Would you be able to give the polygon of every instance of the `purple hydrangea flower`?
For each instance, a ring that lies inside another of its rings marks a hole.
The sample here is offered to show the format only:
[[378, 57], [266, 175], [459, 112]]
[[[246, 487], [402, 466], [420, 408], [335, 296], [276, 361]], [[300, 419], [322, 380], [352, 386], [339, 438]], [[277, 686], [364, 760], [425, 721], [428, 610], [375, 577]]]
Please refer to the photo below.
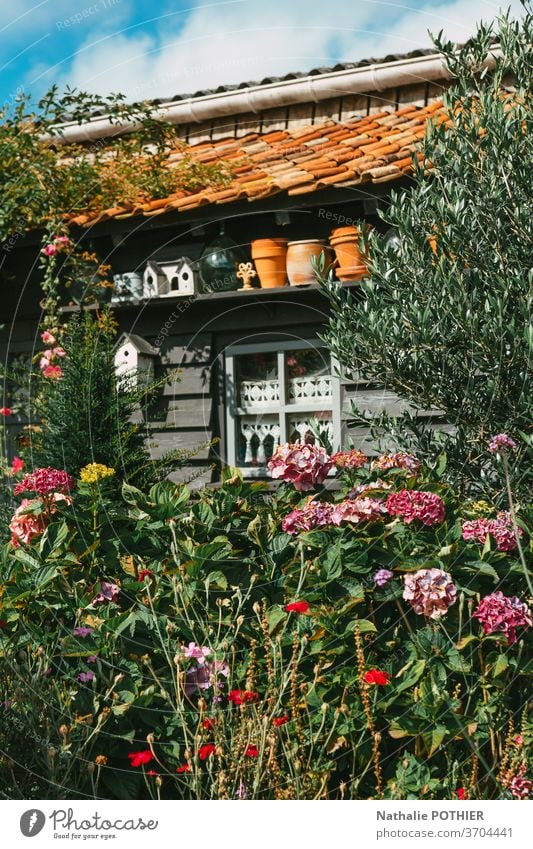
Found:
[[385, 568], [379, 570], [374, 574], [373, 579], [375, 583], [378, 587], [383, 587], [387, 585], [394, 577], [394, 573], [390, 570]]

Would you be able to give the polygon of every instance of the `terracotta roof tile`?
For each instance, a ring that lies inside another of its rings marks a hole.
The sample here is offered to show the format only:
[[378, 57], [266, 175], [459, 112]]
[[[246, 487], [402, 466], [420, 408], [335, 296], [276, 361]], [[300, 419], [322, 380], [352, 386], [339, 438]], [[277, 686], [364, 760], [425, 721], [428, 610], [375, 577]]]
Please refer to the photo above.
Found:
[[231, 177], [228, 185], [205, 187], [192, 191], [179, 190], [167, 198], [152, 200], [141, 199], [135, 204], [125, 204], [98, 211], [79, 212], [69, 217], [71, 223], [80, 227], [115, 218], [124, 218], [136, 215], [153, 216], [172, 211], [186, 212], [210, 204], [224, 204], [246, 199], [250, 202], [284, 192], [292, 196], [310, 194], [332, 186], [354, 186], [370, 182], [378, 183], [401, 178], [412, 170], [412, 152], [420, 147], [429, 121], [448, 121], [440, 101], [421, 109], [408, 104], [393, 112], [381, 112], [362, 117], [354, 117], [341, 123], [330, 120], [289, 130], [276, 130], [262, 134], [252, 133], [240, 138], [229, 136], [213, 142], [206, 141], [173, 150], [168, 157], [168, 168], [175, 169], [187, 154], [195, 163], [226, 164]]

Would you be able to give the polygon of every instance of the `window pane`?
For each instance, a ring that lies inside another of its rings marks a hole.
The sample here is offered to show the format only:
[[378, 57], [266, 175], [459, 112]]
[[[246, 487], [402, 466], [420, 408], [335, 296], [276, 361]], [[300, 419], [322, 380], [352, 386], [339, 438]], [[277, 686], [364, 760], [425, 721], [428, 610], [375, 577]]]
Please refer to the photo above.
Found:
[[279, 444], [280, 438], [279, 416], [275, 415], [257, 415], [255, 416], [242, 416], [237, 419], [237, 461], [239, 466], [258, 467], [265, 467], [274, 450], [275, 446]]
[[307, 348], [288, 351], [286, 355], [286, 370], [288, 381], [288, 402], [296, 404], [314, 403], [331, 399], [332, 395], [331, 364], [329, 352], [324, 348]]
[[289, 416], [288, 432], [289, 442], [305, 442], [317, 445], [322, 445], [329, 451], [331, 451], [334, 440], [332, 416], [332, 412], [330, 411], [315, 411], [308, 413], [293, 414]]
[[273, 404], [279, 401], [279, 384], [277, 368], [277, 356], [276, 352], [255, 353], [236, 357], [237, 406], [245, 408]]

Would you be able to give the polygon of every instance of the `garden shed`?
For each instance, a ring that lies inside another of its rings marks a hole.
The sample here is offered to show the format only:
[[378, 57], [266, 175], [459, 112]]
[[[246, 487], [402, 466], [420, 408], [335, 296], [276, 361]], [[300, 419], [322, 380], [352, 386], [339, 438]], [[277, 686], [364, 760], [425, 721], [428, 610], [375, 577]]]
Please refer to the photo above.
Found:
[[[171, 168], [186, 154], [193, 162], [225, 164], [231, 176], [224, 186], [177, 192], [171, 196], [69, 217], [70, 233], [111, 266], [115, 285], [112, 301], [120, 330], [141, 357], [148, 358], [156, 376], [173, 375], [164, 391], [164, 403], [147, 424], [154, 458], [173, 448], [198, 449], [181, 475], [202, 483], [217, 480], [224, 463], [241, 468], [247, 477], [262, 476], [269, 456], [278, 442], [308, 438], [320, 431], [335, 450], [349, 438], [360, 448], [368, 435], [363, 428], [349, 428], [350, 401], [354, 398], [361, 409], [399, 411], [399, 399], [368, 384], [342, 381], [320, 337], [328, 318], [327, 301], [313, 280], [311, 258], [323, 254], [331, 273], [356, 292], [365, 269], [353, 225], [362, 219], [385, 234], [377, 213], [391, 191], [409, 183], [414, 148], [423, 139], [428, 120], [444, 120], [441, 93], [449, 80], [440, 55], [427, 51], [380, 61], [341, 66], [172, 99], [158, 105], [162, 115], [176, 125], [176, 150], [168, 155]], [[39, 281], [35, 260], [40, 249], [39, 234], [30, 232], [3, 250], [4, 317], [11, 328], [3, 352], [11, 358], [32, 357], [38, 349]], [[117, 130], [100, 115], [85, 125], [64, 124], [63, 140], [91, 146]], [[14, 416], [7, 424], [13, 435], [25, 422]], [[64, 312], [77, 310], [65, 294]]]

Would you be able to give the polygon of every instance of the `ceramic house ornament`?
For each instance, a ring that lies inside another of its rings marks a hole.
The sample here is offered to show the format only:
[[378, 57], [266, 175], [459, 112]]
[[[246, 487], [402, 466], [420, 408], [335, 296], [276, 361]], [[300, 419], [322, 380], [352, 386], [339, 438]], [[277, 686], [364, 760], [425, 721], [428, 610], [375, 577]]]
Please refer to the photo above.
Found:
[[148, 382], [153, 378], [155, 359], [158, 355], [159, 351], [139, 335], [123, 333], [117, 343], [114, 361], [116, 377], [120, 378], [135, 371], [137, 381]]

